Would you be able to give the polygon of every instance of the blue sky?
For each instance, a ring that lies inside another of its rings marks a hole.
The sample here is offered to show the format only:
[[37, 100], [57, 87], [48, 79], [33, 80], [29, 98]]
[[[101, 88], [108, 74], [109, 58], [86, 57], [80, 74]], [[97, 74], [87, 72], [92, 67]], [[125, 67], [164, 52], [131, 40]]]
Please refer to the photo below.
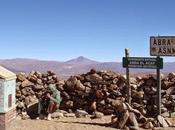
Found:
[[[124, 48], [130, 48], [130, 56], [149, 56], [149, 36], [166, 35], [175, 35], [175, 0], [0, 0], [0, 59], [21, 58], [31, 58], [49, 60], [54, 60], [63, 61], [80, 56], [84, 56], [99, 61], [121, 61], [124, 54]], [[175, 58], [167, 58], [166, 56], [165, 61], [175, 61]]]

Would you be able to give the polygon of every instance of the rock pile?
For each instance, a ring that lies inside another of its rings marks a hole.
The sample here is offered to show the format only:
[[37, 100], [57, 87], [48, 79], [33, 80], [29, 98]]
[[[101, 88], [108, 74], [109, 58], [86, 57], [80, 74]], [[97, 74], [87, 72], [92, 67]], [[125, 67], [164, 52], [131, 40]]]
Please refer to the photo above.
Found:
[[[28, 75], [21, 73], [17, 75], [17, 85], [16, 89], [17, 107], [18, 113], [26, 110], [29, 106], [37, 101], [46, 90], [48, 84], [55, 84], [58, 90], [60, 91], [63, 98], [60, 109], [65, 110], [69, 112], [76, 112], [76, 110], [83, 110], [91, 114], [95, 112], [99, 112], [106, 115], [114, 114], [116, 116], [112, 122], [114, 122], [114, 124], [118, 124], [117, 128], [123, 128], [128, 124], [129, 119], [138, 123], [142, 122], [142, 125], [148, 122], [147, 124], [155, 126], [160, 126], [155, 123], [148, 117], [155, 117], [157, 113], [156, 102], [156, 87], [157, 85], [155, 76], [151, 75], [150, 76], [131, 78], [132, 96], [132, 103], [130, 107], [127, 103], [126, 105], [127, 93], [126, 80], [124, 76], [115, 73], [110, 71], [97, 71], [92, 69], [91, 71], [85, 74], [80, 75], [72, 76], [67, 80], [58, 80], [57, 76], [49, 70], [47, 74], [42, 74], [39, 72], [32, 72]], [[162, 78], [162, 112], [165, 116], [170, 112], [174, 112], [175, 102], [175, 73], [171, 73], [166, 77]], [[120, 120], [124, 123], [123, 119], [120, 119], [118, 117], [124, 118], [126, 120], [124, 124], [120, 124]], [[130, 121], [129, 124], [136, 124]]]
[[16, 91], [16, 95], [17, 113], [21, 113], [26, 111], [27, 108], [34, 104], [38, 102], [38, 100], [43, 94], [46, 91], [48, 84], [54, 84], [58, 82], [58, 78], [57, 77], [53, 72], [49, 71], [48, 70], [47, 74], [42, 74], [39, 72], [32, 71], [29, 75], [27, 75], [24, 73], [19, 73], [17, 76]]
[[172, 125], [171, 122], [170, 122], [162, 116], [158, 115], [158, 116], [154, 118], [150, 118], [146, 117], [138, 110], [133, 108], [127, 103], [122, 103], [122, 109], [118, 109], [117, 107], [117, 110], [114, 116], [112, 116], [111, 121], [111, 125], [119, 129], [130, 129], [139, 130], [140, 126], [141, 127], [145, 129], [153, 129], [155, 127], [170, 127]]
[[68, 111], [74, 111], [78, 109], [81, 109], [86, 111], [89, 113], [93, 113], [91, 112], [97, 111], [101, 112], [105, 114], [113, 114], [114, 112], [114, 107], [110, 104], [110, 100], [114, 99], [117, 100], [121, 100], [125, 101], [124, 95], [126, 96], [124, 91], [126, 90], [125, 82], [125, 78], [116, 74], [112, 72], [108, 72], [104, 71], [96, 72], [95, 70], [91, 70], [89, 73], [81, 75], [73, 76], [68, 79], [63, 86], [58, 83], [56, 88], [62, 92], [63, 99], [61, 107], [61, 109], [65, 109]]

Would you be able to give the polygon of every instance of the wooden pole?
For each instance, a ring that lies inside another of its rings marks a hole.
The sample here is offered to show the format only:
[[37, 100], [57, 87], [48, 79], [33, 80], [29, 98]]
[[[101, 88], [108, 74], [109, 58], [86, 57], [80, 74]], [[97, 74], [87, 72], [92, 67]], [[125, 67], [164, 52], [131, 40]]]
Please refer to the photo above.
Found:
[[[127, 85], [127, 100], [130, 105], [131, 105], [131, 92], [130, 81], [129, 72], [129, 68], [127, 65], [126, 69], [126, 73]], [[128, 58], [129, 56], [129, 50], [127, 49], [125, 49], [125, 57]]]
[[[161, 115], [161, 79], [160, 72], [160, 68], [157, 68], [157, 103], [158, 115]], [[157, 56], [157, 60], [161, 57]]]

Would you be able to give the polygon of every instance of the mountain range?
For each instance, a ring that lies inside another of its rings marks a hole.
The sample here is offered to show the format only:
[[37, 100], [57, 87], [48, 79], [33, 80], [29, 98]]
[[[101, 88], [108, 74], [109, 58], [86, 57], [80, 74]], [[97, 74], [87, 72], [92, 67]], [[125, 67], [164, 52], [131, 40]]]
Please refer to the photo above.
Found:
[[[21, 72], [29, 73], [30, 72], [33, 70], [43, 72], [43, 73], [49, 70], [53, 71], [55, 73], [60, 76], [60, 77], [65, 78], [69, 77], [71, 75], [80, 74], [88, 72], [89, 70], [93, 68], [97, 70], [111, 70], [121, 74], [123, 74], [125, 73], [125, 69], [122, 67], [122, 63], [120, 62], [100, 62], [92, 60], [82, 56], [80, 56], [80, 57], [63, 62], [59, 61], [48, 61], [32, 59], [19, 58], [13, 59], [1, 59], [0, 61], [0, 65], [3, 66], [16, 73]], [[164, 69], [160, 71], [163, 73], [167, 73], [175, 71], [175, 62], [166, 62], [168, 63], [164, 63]], [[131, 73], [133, 74], [144, 73], [152, 73], [156, 72], [156, 70], [144, 69], [131, 69]]]

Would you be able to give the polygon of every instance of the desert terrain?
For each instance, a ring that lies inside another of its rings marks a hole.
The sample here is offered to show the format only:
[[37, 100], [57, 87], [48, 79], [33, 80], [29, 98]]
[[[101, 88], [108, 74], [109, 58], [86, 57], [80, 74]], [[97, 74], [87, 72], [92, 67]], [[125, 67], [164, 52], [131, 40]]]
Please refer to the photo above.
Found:
[[[55, 119], [51, 121], [41, 120], [15, 120], [12, 125], [11, 125], [9, 130], [117, 130], [116, 128], [112, 128], [109, 124], [110, 124], [111, 117], [110, 116], [106, 116], [101, 119], [96, 119], [92, 120], [89, 118], [69, 118]], [[175, 130], [175, 127], [162, 128], [158, 127], [160, 128], [153, 128], [156, 130]], [[175, 118], [171, 118], [173, 119], [170, 119], [174, 126], [175, 124]], [[140, 128], [140, 130], [145, 130], [141, 128]]]

